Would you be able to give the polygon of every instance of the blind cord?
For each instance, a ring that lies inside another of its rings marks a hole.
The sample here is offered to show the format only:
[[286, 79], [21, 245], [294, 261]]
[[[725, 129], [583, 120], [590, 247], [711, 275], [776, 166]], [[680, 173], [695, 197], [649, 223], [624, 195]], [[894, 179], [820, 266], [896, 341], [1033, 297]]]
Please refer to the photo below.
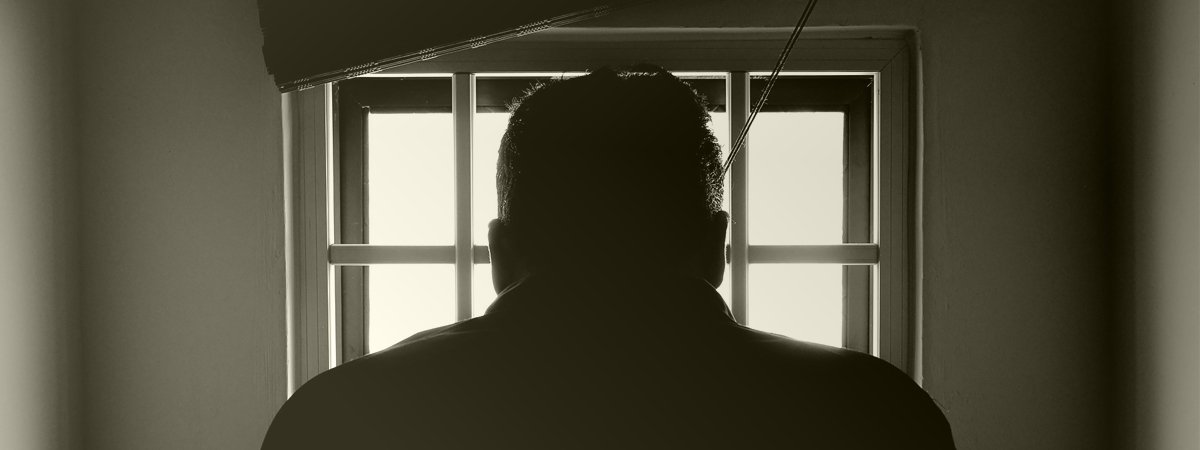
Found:
[[756, 117], [765, 104], [773, 87], [789, 56], [815, 5], [818, 0], [809, 0], [786, 44], [775, 66], [767, 80], [767, 83], [760, 97], [751, 109], [744, 127], [740, 130], [729, 155], [723, 166], [722, 177], [727, 174], [735, 158], [745, 145], [745, 140]]

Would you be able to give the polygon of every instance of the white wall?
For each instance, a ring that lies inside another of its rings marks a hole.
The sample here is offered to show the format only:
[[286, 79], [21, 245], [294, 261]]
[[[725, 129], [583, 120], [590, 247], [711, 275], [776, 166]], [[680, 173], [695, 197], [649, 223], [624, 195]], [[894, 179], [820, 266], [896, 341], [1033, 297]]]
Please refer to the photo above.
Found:
[[0, 0], [0, 287], [0, 431], [0, 449], [79, 449], [78, 406], [80, 402], [79, 375], [77, 162], [73, 146], [71, 63], [71, 17], [66, 0]]
[[[924, 112], [924, 315], [924, 385], [945, 409], [961, 449], [1093, 449], [1106, 447], [1110, 439], [1111, 357], [1108, 345], [1110, 307], [1107, 154], [1107, 46], [1104, 28], [1108, 10], [1089, 0], [835, 0], [817, 4], [810, 25], [898, 25], [920, 30]], [[805, 0], [695, 0], [657, 2], [592, 22], [587, 26], [793, 26]]]
[[280, 97], [264, 70], [256, 4], [253, 0], [187, 1], [135, 0], [81, 1], [79, 7], [80, 83], [84, 286], [85, 438], [89, 449], [256, 449], [272, 416], [285, 397], [282, 160]]
[[1121, 328], [1122, 410], [1118, 420], [1125, 425], [1124, 448], [1151, 450], [1200, 448], [1200, 223], [1200, 67], [1200, 4], [1193, 0], [1119, 1], [1116, 16], [1120, 18], [1118, 66], [1118, 151], [1116, 160], [1123, 194], [1120, 213], [1123, 218], [1117, 238], [1121, 246], [1122, 292], [1118, 321]]

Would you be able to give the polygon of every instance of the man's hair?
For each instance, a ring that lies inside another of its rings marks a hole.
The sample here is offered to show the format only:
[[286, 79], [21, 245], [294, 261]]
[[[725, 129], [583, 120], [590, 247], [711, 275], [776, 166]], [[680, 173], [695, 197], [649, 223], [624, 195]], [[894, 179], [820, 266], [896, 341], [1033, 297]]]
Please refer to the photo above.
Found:
[[497, 178], [499, 219], [514, 232], [521, 252], [536, 266], [579, 265], [590, 261], [678, 265], [696, 254], [706, 226], [721, 206], [723, 189], [720, 148], [708, 124], [710, 120], [705, 99], [686, 83], [656, 65], [639, 65], [617, 70], [604, 68], [580, 77], [554, 81], [533, 88], [514, 103], [498, 157]]

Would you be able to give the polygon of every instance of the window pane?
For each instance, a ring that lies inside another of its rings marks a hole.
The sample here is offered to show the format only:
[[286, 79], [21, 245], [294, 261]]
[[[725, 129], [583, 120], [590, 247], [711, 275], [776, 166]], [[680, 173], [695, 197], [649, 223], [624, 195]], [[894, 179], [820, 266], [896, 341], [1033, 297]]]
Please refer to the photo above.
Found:
[[491, 264], [476, 264], [473, 270], [472, 313], [472, 317], [477, 317], [482, 316], [498, 296], [492, 284]]
[[728, 157], [729, 149], [729, 125], [727, 112], [710, 112], [711, 121], [708, 125], [721, 145], [723, 151], [722, 156], [722, 163], [724, 163], [724, 158]]
[[507, 126], [508, 113], [488, 112], [475, 114], [473, 158], [473, 230], [475, 245], [487, 245], [488, 222], [497, 217], [496, 165], [500, 143]]
[[411, 113], [407, 114], [369, 114], [368, 192], [369, 204], [369, 243], [389, 245], [452, 245], [454, 237], [454, 205], [452, 116], [445, 113]]
[[748, 324], [753, 328], [787, 336], [800, 340], [841, 347], [843, 339], [843, 265], [826, 264], [751, 264], [749, 272], [749, 287]]
[[748, 212], [749, 216], [749, 240], [752, 245], [828, 244], [843, 242], [843, 224], [844, 120], [842, 112], [763, 112], [758, 115], [751, 128], [749, 146]]
[[431, 264], [407, 265], [378, 265], [369, 267], [368, 341], [367, 346], [369, 352], [382, 350], [421, 331], [453, 323], [456, 317], [454, 266], [449, 264]]

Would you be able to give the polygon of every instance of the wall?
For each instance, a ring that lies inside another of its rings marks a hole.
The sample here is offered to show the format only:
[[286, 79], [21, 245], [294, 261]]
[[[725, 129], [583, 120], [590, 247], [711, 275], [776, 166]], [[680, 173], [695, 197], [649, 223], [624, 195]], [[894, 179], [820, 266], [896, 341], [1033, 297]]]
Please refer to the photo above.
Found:
[[73, 147], [71, 17], [67, 0], [0, 0], [0, 103], [0, 212], [0, 360], [0, 449], [79, 449], [80, 362], [78, 312], [78, 272], [77, 157]]
[[85, 437], [89, 449], [257, 449], [268, 423], [285, 396], [281, 100], [265, 71], [260, 51], [261, 39], [254, 0], [188, 1], [131, 0], [79, 1], [80, 82], [83, 240], [85, 406]]
[[[1107, 148], [1107, 10], [1088, 0], [1018, 0], [1001, 2], [978, 0], [823, 0], [815, 7], [810, 25], [899, 25], [920, 31], [924, 141], [923, 158], [924, 286], [924, 385], [944, 407], [961, 449], [1096, 449], [1110, 445], [1111, 357], [1109, 350], [1110, 272]], [[806, 3], [802, 0], [699, 0], [655, 2], [586, 24], [590, 26], [792, 26]]]
[[1117, 1], [1116, 16], [1121, 17], [1117, 58], [1118, 79], [1116, 175], [1122, 181], [1119, 214], [1122, 219], [1116, 240], [1120, 244], [1121, 298], [1118, 322], [1122, 344], [1120, 356], [1122, 406], [1118, 420], [1124, 426], [1123, 447], [1148, 450], [1200, 448], [1200, 326], [1200, 157], [1200, 4], [1192, 0]]

